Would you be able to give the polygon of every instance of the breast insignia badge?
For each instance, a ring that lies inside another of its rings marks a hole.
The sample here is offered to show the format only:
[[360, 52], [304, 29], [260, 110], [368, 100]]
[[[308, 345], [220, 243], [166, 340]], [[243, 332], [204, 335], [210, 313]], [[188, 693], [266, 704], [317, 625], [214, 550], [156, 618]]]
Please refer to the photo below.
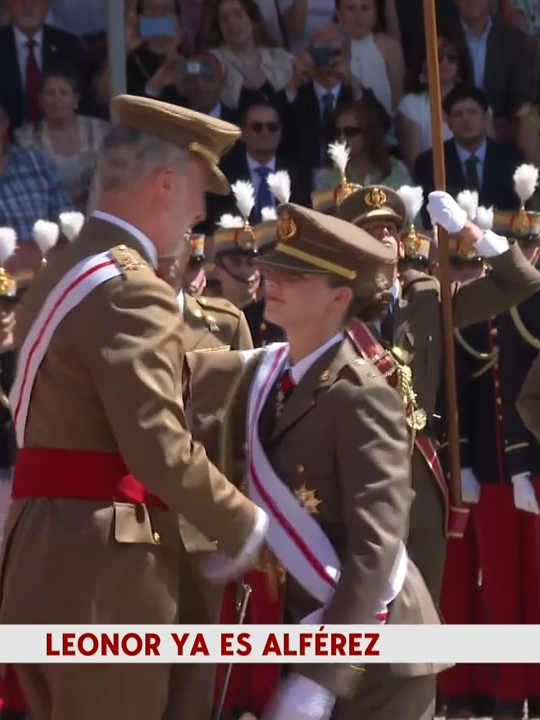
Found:
[[318, 508], [322, 501], [316, 497], [316, 490], [310, 490], [303, 484], [299, 489], [295, 490], [295, 495], [302, 506], [306, 509], [309, 514], [318, 514]]

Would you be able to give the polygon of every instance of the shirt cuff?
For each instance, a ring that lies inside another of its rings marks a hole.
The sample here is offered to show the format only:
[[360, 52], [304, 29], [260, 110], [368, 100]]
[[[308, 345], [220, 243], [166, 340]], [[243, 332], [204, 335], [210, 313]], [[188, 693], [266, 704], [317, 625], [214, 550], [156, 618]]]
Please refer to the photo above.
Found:
[[283, 688], [280, 706], [284, 717], [288, 715], [292, 717], [298, 716], [311, 718], [315, 720], [329, 717], [333, 709], [336, 699], [334, 694], [311, 679], [301, 675], [293, 674]]
[[239, 351], [242, 365], [246, 365], [251, 359], [261, 353], [261, 348], [253, 348], [255, 349], [243, 350]]
[[512, 476], [511, 479], [512, 483], [525, 481], [529, 482], [530, 480], [531, 474], [528, 472], [524, 472]]
[[478, 255], [486, 259], [496, 257], [508, 251], [510, 247], [508, 239], [495, 233], [491, 230], [487, 230], [484, 234], [474, 245]]

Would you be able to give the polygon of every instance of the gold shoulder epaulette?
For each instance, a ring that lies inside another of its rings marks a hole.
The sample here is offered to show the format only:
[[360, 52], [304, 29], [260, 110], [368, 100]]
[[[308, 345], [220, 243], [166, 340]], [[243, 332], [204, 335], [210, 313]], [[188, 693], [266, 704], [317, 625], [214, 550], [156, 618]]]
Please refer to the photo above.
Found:
[[540, 339], [536, 338], [526, 327], [521, 318], [518, 311], [517, 307], [512, 307], [510, 310], [510, 315], [519, 333], [524, 340], [532, 347], [536, 350], [540, 350]]
[[150, 267], [148, 263], [144, 261], [142, 257], [134, 250], [124, 245], [119, 245], [111, 249], [111, 255], [120, 267], [126, 272], [147, 268]]
[[234, 304], [227, 300], [222, 298], [206, 297], [203, 296], [196, 299], [201, 308], [206, 312], [225, 313], [237, 318], [240, 316], [241, 311]]
[[344, 367], [345, 372], [350, 371], [348, 374], [352, 374], [355, 380], [357, 380], [360, 385], [365, 385], [372, 381], [383, 377], [377, 368], [367, 359], [360, 357], [357, 357], [350, 359]]

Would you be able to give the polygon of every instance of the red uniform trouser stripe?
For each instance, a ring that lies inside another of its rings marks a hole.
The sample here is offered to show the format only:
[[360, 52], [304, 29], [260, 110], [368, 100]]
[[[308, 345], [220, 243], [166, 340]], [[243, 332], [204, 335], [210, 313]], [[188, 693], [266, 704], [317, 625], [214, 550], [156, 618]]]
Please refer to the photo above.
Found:
[[[440, 604], [443, 617], [448, 624], [480, 624], [486, 622], [485, 609], [482, 596], [482, 589], [478, 584], [480, 568], [474, 513], [474, 509], [470, 516], [464, 536], [460, 538], [452, 538], [448, 540]], [[493, 666], [461, 663], [439, 675], [438, 682], [438, 691], [446, 700], [459, 699], [467, 699], [477, 696], [492, 696], [494, 692], [494, 670]]]
[[[512, 485], [483, 485], [482, 487], [480, 502], [475, 510], [480, 559], [483, 575], [483, 588], [488, 622], [494, 624], [540, 624], [540, 516], [517, 510], [514, 504]], [[521, 702], [531, 696], [537, 697], [540, 693], [540, 664], [521, 665], [517, 664], [498, 665], [497, 672], [497, 699], [501, 702]], [[536, 495], [540, 498], [540, 481], [534, 480]]]

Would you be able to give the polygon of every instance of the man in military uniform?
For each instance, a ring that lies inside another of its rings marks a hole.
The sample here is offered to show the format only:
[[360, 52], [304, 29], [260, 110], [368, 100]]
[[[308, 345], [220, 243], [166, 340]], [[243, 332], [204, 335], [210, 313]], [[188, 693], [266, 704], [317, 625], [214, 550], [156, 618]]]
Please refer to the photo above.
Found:
[[[440, 605], [442, 614], [448, 624], [481, 624], [488, 621], [482, 592], [480, 563], [475, 512], [472, 510], [463, 537], [448, 539]], [[475, 396], [478, 366], [478, 354], [473, 348], [477, 341], [478, 332], [483, 332], [486, 322], [455, 331], [455, 357], [457, 396], [459, 416], [459, 436], [462, 485], [465, 503], [475, 502], [476, 494], [469, 495], [470, 478], [473, 477], [470, 433], [478, 400]], [[439, 675], [438, 690], [446, 710], [444, 714], [448, 720], [467, 717], [491, 717], [494, 707], [494, 668], [489, 665], [461, 663]], [[451, 278], [455, 282], [462, 282], [481, 277], [485, 271], [482, 259], [468, 248], [459, 247], [455, 238], [449, 238]], [[439, 450], [441, 462], [445, 471], [449, 469], [448, 445], [445, 425], [444, 390], [440, 387], [441, 442]]]
[[[257, 347], [283, 339], [283, 331], [265, 319], [265, 307], [264, 290], [261, 286], [262, 278], [255, 261], [261, 250], [264, 252], [273, 242], [271, 235], [276, 223], [265, 221], [254, 228], [241, 214], [235, 217], [228, 216], [227, 221], [216, 229], [213, 237], [215, 258], [215, 276], [221, 283], [224, 297], [228, 299], [243, 310], [251, 333], [253, 344]], [[256, 297], [260, 293], [264, 294], [262, 298]]]
[[[436, 454], [433, 420], [441, 374], [443, 351], [439, 281], [432, 276], [410, 270], [399, 274], [394, 269], [390, 277], [394, 299], [386, 317], [380, 325], [381, 338], [397, 352], [401, 361], [411, 367], [415, 394], [428, 422], [417, 436], [412, 465], [412, 479], [416, 495], [412, 510], [409, 543], [410, 553], [422, 572], [435, 599], [439, 599], [444, 563], [446, 538], [456, 533], [463, 534], [462, 511], [449, 507], [446, 479]], [[473, 324], [503, 311], [514, 304], [521, 302], [540, 288], [540, 275], [523, 256], [518, 247], [510, 248], [506, 239], [490, 231], [484, 231], [468, 220], [466, 213], [448, 193], [431, 193], [428, 206], [433, 225], [439, 224], [456, 237], [459, 247], [483, 255], [492, 267], [487, 277], [452, 286], [454, 321], [457, 328]], [[391, 189], [378, 186], [368, 186], [351, 194], [342, 201], [337, 210], [338, 216], [373, 234], [381, 243], [397, 252], [406, 212], [401, 197]]]
[[186, 292], [195, 298], [205, 294], [207, 283], [205, 264], [205, 235], [191, 232], [191, 252], [188, 263], [183, 272], [183, 287]]
[[[1, 571], [0, 623], [91, 623], [136, 624], [205, 622], [208, 618], [195, 574], [177, 530], [179, 513], [206, 536], [215, 540], [222, 553], [219, 577], [224, 580], [239, 576], [253, 564], [268, 527], [268, 516], [222, 476], [188, 432], [180, 391], [186, 380], [182, 344], [182, 326], [175, 293], [157, 274], [158, 256], [176, 256], [188, 228], [204, 214], [204, 191], [227, 192], [228, 185], [218, 169], [219, 156], [239, 138], [237, 127], [185, 109], [140, 97], [119, 96], [110, 101], [114, 125], [102, 145], [97, 162], [99, 192], [95, 211], [75, 241], [54, 257], [33, 281], [20, 307], [15, 330], [19, 370], [9, 399], [16, 412], [15, 429], [19, 447], [13, 482], [13, 501], [7, 519]], [[191, 667], [171, 677], [169, 665], [96, 665], [90, 670], [73, 665], [26, 665], [15, 667], [34, 717], [66, 720], [115, 719], [161, 720], [169, 707], [170, 716], [202, 717], [200, 698], [190, 697]], [[215, 576], [215, 562], [204, 569]], [[54, 315], [41, 310], [53, 306]]]
[[[250, 462], [248, 489], [250, 496], [277, 498], [267, 541], [271, 552], [266, 571], [276, 582], [284, 571], [288, 580], [282, 588], [284, 603], [292, 621], [328, 624], [440, 623], [428, 589], [404, 548], [412, 494], [410, 486], [410, 450], [405, 400], [394, 387], [392, 369], [384, 377], [357, 346], [358, 326], [379, 318], [387, 303], [385, 274], [397, 259], [393, 249], [383, 247], [363, 231], [337, 219], [294, 205], [280, 206], [276, 249], [258, 259], [267, 274], [267, 317], [285, 329], [289, 343], [270, 346], [248, 363], [228, 406], [224, 426], [224, 466], [240, 456], [247, 439]], [[272, 720], [300, 720], [309, 716], [314, 720], [361, 717], [382, 720], [429, 720], [433, 717], [437, 666], [344, 666], [299, 664], [279, 687], [268, 716]], [[214, 368], [227, 361], [217, 356], [205, 358], [207, 375], [199, 370], [198, 383], [210, 382]], [[414, 400], [407, 398], [407, 410], [414, 411]]]

